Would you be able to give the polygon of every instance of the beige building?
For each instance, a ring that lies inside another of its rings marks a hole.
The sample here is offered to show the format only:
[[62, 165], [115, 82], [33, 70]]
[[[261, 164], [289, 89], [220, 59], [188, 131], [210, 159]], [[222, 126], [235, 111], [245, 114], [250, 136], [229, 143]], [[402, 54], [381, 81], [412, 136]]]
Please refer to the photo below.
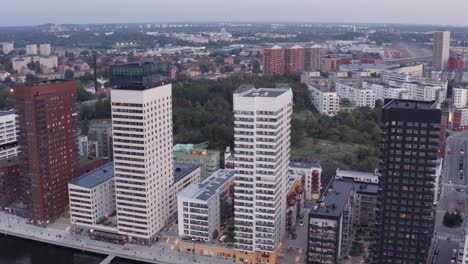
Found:
[[308, 70], [320, 70], [322, 66], [322, 58], [324, 54], [324, 50], [322, 46], [318, 45], [313, 45], [313, 46], [305, 48], [305, 69]]
[[37, 45], [35, 44], [28, 44], [30, 45], [26, 45], [26, 55], [37, 55], [38, 53]]
[[435, 31], [433, 35], [433, 63], [432, 63], [435, 70], [440, 70], [440, 71], [448, 69], [447, 68], [448, 63], [450, 48], [450, 32], [446, 30], [442, 30], [444, 31]]

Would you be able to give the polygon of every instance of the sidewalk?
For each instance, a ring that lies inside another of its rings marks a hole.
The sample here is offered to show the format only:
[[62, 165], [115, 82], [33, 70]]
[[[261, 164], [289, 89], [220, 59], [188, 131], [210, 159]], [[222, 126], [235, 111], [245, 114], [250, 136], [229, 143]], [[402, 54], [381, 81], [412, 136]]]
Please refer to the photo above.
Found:
[[27, 224], [25, 219], [15, 216], [0, 212], [0, 233], [23, 238], [42, 242], [91, 252], [134, 260], [152, 263], [169, 264], [189, 264], [193, 263], [222, 264], [227, 263], [231, 264], [236, 263], [230, 259], [224, 259], [216, 257], [196, 255], [195, 257], [190, 253], [180, 252], [173, 245], [164, 243], [165, 241], [159, 242], [150, 247], [132, 244], [128, 245], [119, 245], [92, 240], [88, 236], [78, 235], [76, 241], [73, 233], [67, 231], [54, 228], [44, 228], [33, 225]]

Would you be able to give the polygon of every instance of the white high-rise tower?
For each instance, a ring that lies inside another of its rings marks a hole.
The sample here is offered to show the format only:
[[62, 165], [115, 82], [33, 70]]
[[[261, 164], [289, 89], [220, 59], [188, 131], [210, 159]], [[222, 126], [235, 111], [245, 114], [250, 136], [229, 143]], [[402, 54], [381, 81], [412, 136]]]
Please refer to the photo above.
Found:
[[440, 70], [438, 71], [446, 70], [448, 65], [448, 62], [450, 54], [450, 32], [446, 30], [442, 31], [435, 31], [433, 35], [433, 66], [435, 70]]
[[285, 233], [287, 184], [290, 153], [290, 136], [293, 93], [289, 86], [283, 85], [277, 88], [261, 88], [257, 89], [252, 86], [242, 86], [234, 92], [233, 101], [234, 105], [235, 167], [236, 178], [235, 182], [234, 203], [235, 237], [237, 249], [246, 252], [261, 252], [267, 255], [276, 251]]
[[112, 125], [116, 199], [118, 231], [132, 240], [136, 240], [140, 243], [151, 244], [159, 232], [165, 225], [169, 217], [169, 204], [173, 182], [173, 158], [172, 154], [173, 144], [172, 111], [172, 85], [159, 82], [155, 64], [131, 64], [113, 67], [111, 82], [114, 87], [111, 92], [112, 108]]

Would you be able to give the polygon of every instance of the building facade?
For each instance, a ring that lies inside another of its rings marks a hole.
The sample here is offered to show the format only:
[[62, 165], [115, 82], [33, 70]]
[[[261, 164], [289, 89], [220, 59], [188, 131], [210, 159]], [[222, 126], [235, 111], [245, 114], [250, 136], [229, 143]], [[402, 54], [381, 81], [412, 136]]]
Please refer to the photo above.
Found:
[[305, 199], [310, 200], [316, 200], [320, 197], [321, 187], [321, 179], [322, 169], [320, 165], [315, 163], [303, 162], [289, 162], [289, 173], [293, 175], [298, 175], [302, 177], [304, 181], [305, 195]]
[[339, 112], [340, 108], [340, 99], [336, 92], [331, 91], [323, 87], [308, 85], [308, 88], [311, 93], [311, 99], [313, 104], [319, 113], [330, 116], [334, 116]]
[[355, 107], [367, 107], [374, 108], [376, 99], [375, 91], [367, 87], [362, 87], [361, 82], [351, 81], [337, 80], [335, 87], [336, 92], [340, 99], [340, 100], [344, 99], [348, 99]]
[[441, 131], [441, 110], [437, 109], [434, 102], [427, 102], [404, 100], [389, 100], [384, 107], [382, 113], [381, 164], [379, 170], [382, 176], [379, 182], [379, 205], [378, 218], [376, 255], [378, 263], [426, 263], [428, 256], [434, 229], [434, 215], [435, 177], [439, 148], [439, 139]]
[[21, 197], [20, 196], [20, 188], [19, 169], [18, 160], [16, 156], [15, 158], [7, 159], [0, 160], [0, 210], [7, 208], [14, 202], [18, 201]]
[[93, 157], [101, 157], [108, 160], [113, 160], [113, 155], [112, 132], [112, 124], [107, 122], [100, 122], [102, 123], [97, 123], [90, 125], [88, 132], [88, 141], [91, 146], [89, 147], [90, 151], [88, 151], [89, 155]]
[[221, 231], [221, 227], [230, 215], [232, 218], [233, 204], [233, 198], [232, 187], [234, 183], [234, 170], [218, 170], [202, 182], [198, 184], [191, 185], [186, 188], [177, 195], [178, 229], [179, 236], [184, 239], [194, 240], [200, 242], [207, 242], [217, 238]]
[[37, 55], [38, 53], [37, 45], [35, 44], [29, 44], [27, 45], [26, 46], [26, 55]]
[[3, 42], [2, 44], [2, 48], [3, 54], [7, 55], [8, 54], [14, 50], [14, 43], [12, 42]]
[[303, 46], [295, 45], [294, 46], [286, 48], [285, 48], [284, 52], [284, 56], [285, 68], [284, 70], [285, 74], [295, 74], [304, 71], [304, 63], [305, 55]]
[[201, 179], [201, 170], [200, 166], [188, 163], [180, 163], [174, 162], [174, 183], [172, 187], [172, 193], [170, 197], [169, 196], [170, 204], [169, 208], [170, 219], [167, 220], [171, 221], [177, 217], [177, 197], [180, 192], [189, 186], [200, 183]]
[[263, 75], [266, 76], [280, 75], [284, 74], [285, 64], [284, 58], [285, 54], [285, 50], [281, 47], [276, 45], [271, 48], [265, 49], [263, 51], [262, 57]]
[[114, 66], [111, 70], [111, 83], [113, 87], [111, 91], [113, 147], [118, 230], [119, 234], [130, 236], [135, 243], [152, 244], [155, 240], [158, 233], [165, 225], [170, 216], [170, 205], [171, 187], [174, 181], [172, 152], [173, 144], [172, 113], [172, 85], [161, 80], [161, 64], [143, 63]]
[[251, 86], [241, 86], [234, 93], [234, 126], [235, 148], [235, 189], [234, 194], [235, 210], [234, 214], [235, 228], [235, 243], [238, 250], [245, 252], [260, 252], [266, 257], [278, 251], [280, 241], [285, 233], [286, 214], [285, 209], [288, 176], [292, 103], [292, 92], [291, 88], [284, 86], [280, 88], [261, 88], [257, 89]]
[[447, 69], [449, 57], [450, 55], [450, 32], [446, 30], [442, 31], [435, 31], [433, 34], [433, 59], [432, 64], [434, 69], [437, 70], [442, 71]]
[[78, 162], [78, 147], [76, 142], [78, 131], [77, 119], [78, 115], [76, 96], [76, 83], [72, 81], [66, 81], [56, 80], [12, 87], [12, 93], [16, 100], [16, 109], [18, 118], [19, 132], [18, 140], [19, 150], [20, 176], [22, 180], [22, 192], [29, 214], [29, 218], [39, 224], [43, 224], [55, 219], [63, 213], [68, 203], [67, 183], [77, 176]]
[[0, 159], [8, 159], [14, 157], [18, 155], [17, 128], [15, 118], [16, 120], [16, 116], [14, 111], [5, 111], [0, 113]]
[[107, 217], [115, 213], [115, 198], [114, 175], [114, 167], [113, 163], [109, 163], [74, 179], [68, 183], [68, 187], [70, 211], [70, 217], [71, 223], [81, 227], [92, 228], [99, 224]]
[[321, 70], [322, 68], [322, 59], [324, 54], [324, 50], [322, 46], [318, 45], [312, 45], [314, 46], [306, 47], [305, 50], [305, 70], [309, 71], [314, 70]]
[[311, 211], [308, 217], [308, 231], [307, 264], [335, 264], [340, 263], [344, 256], [348, 254], [350, 247], [353, 229], [354, 217], [353, 211], [354, 199], [353, 180], [332, 179], [320, 199]]
[[40, 54], [40, 55], [45, 56], [50, 56], [51, 52], [51, 45], [49, 44], [40, 44], [39, 48]]
[[458, 108], [463, 108], [468, 106], [468, 88], [466, 87], [454, 87], [452, 91], [452, 103], [453, 107]]

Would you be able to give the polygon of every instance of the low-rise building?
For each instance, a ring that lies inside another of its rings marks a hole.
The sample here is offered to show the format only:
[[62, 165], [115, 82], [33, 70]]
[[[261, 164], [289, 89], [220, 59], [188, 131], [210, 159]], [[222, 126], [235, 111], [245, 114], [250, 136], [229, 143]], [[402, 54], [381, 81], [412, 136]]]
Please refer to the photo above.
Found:
[[320, 113], [325, 115], [332, 116], [336, 115], [340, 109], [340, 100], [336, 92], [330, 91], [327, 87], [323, 86], [317, 86], [308, 85], [308, 88], [311, 93], [311, 99], [313, 104], [318, 111]]
[[344, 99], [348, 99], [355, 107], [367, 107], [374, 108], [375, 106], [376, 96], [375, 91], [368, 87], [362, 85], [361, 81], [351, 80], [345, 80], [341, 79], [336, 81], [335, 85], [335, 89], [338, 96], [339, 96], [340, 100]]
[[212, 174], [220, 168], [220, 151], [207, 149], [209, 143], [206, 142], [198, 144], [178, 144], [173, 147], [174, 162], [189, 163], [196, 164], [201, 166], [201, 175], [203, 180]]
[[201, 169], [199, 165], [188, 163], [182, 163], [174, 162], [174, 177], [173, 194], [169, 198], [170, 200], [169, 205], [170, 217], [171, 215], [170, 221], [177, 217], [177, 197], [180, 192], [184, 189], [191, 185], [200, 183], [201, 179]]
[[334, 264], [338, 263], [348, 254], [350, 247], [353, 229], [354, 216], [352, 208], [355, 202], [354, 188], [354, 184], [352, 180], [338, 179], [332, 179], [323, 194], [321, 198], [310, 212], [308, 222], [308, 234], [307, 259], [307, 263], [325, 263]]
[[289, 175], [287, 187], [286, 215], [286, 232], [292, 237], [296, 237], [296, 227], [299, 221], [303, 221], [304, 205], [305, 200], [304, 185], [303, 177], [298, 175]]
[[468, 130], [468, 107], [463, 107], [465, 108], [454, 108], [452, 112], [452, 129], [456, 131]]
[[106, 218], [114, 213], [116, 209], [115, 200], [114, 171], [114, 167], [113, 163], [109, 163], [72, 180], [68, 185], [70, 214], [71, 223], [75, 224], [78, 226], [88, 228], [93, 228]]
[[208, 242], [217, 237], [221, 229], [221, 226], [226, 218], [232, 217], [233, 203], [233, 197], [232, 188], [234, 181], [234, 170], [221, 170], [216, 171], [216, 172], [199, 184], [189, 186], [179, 193], [177, 198], [178, 202], [178, 230], [179, 236], [183, 239], [188, 239], [203, 242]]
[[43, 67], [45, 67], [49, 69], [53, 69], [58, 67], [58, 57], [56, 56], [40, 56], [39, 59], [39, 64]]
[[303, 177], [304, 181], [305, 195], [305, 199], [310, 200], [316, 200], [320, 197], [321, 185], [321, 179], [322, 169], [320, 165], [316, 163], [304, 162], [290, 162], [289, 167], [289, 171], [290, 175], [298, 175]]
[[88, 140], [90, 145], [89, 148], [89, 156], [94, 157], [101, 157], [108, 160], [113, 160], [113, 155], [112, 132], [112, 123], [108, 122], [101, 122], [93, 124], [89, 127], [88, 134]]

